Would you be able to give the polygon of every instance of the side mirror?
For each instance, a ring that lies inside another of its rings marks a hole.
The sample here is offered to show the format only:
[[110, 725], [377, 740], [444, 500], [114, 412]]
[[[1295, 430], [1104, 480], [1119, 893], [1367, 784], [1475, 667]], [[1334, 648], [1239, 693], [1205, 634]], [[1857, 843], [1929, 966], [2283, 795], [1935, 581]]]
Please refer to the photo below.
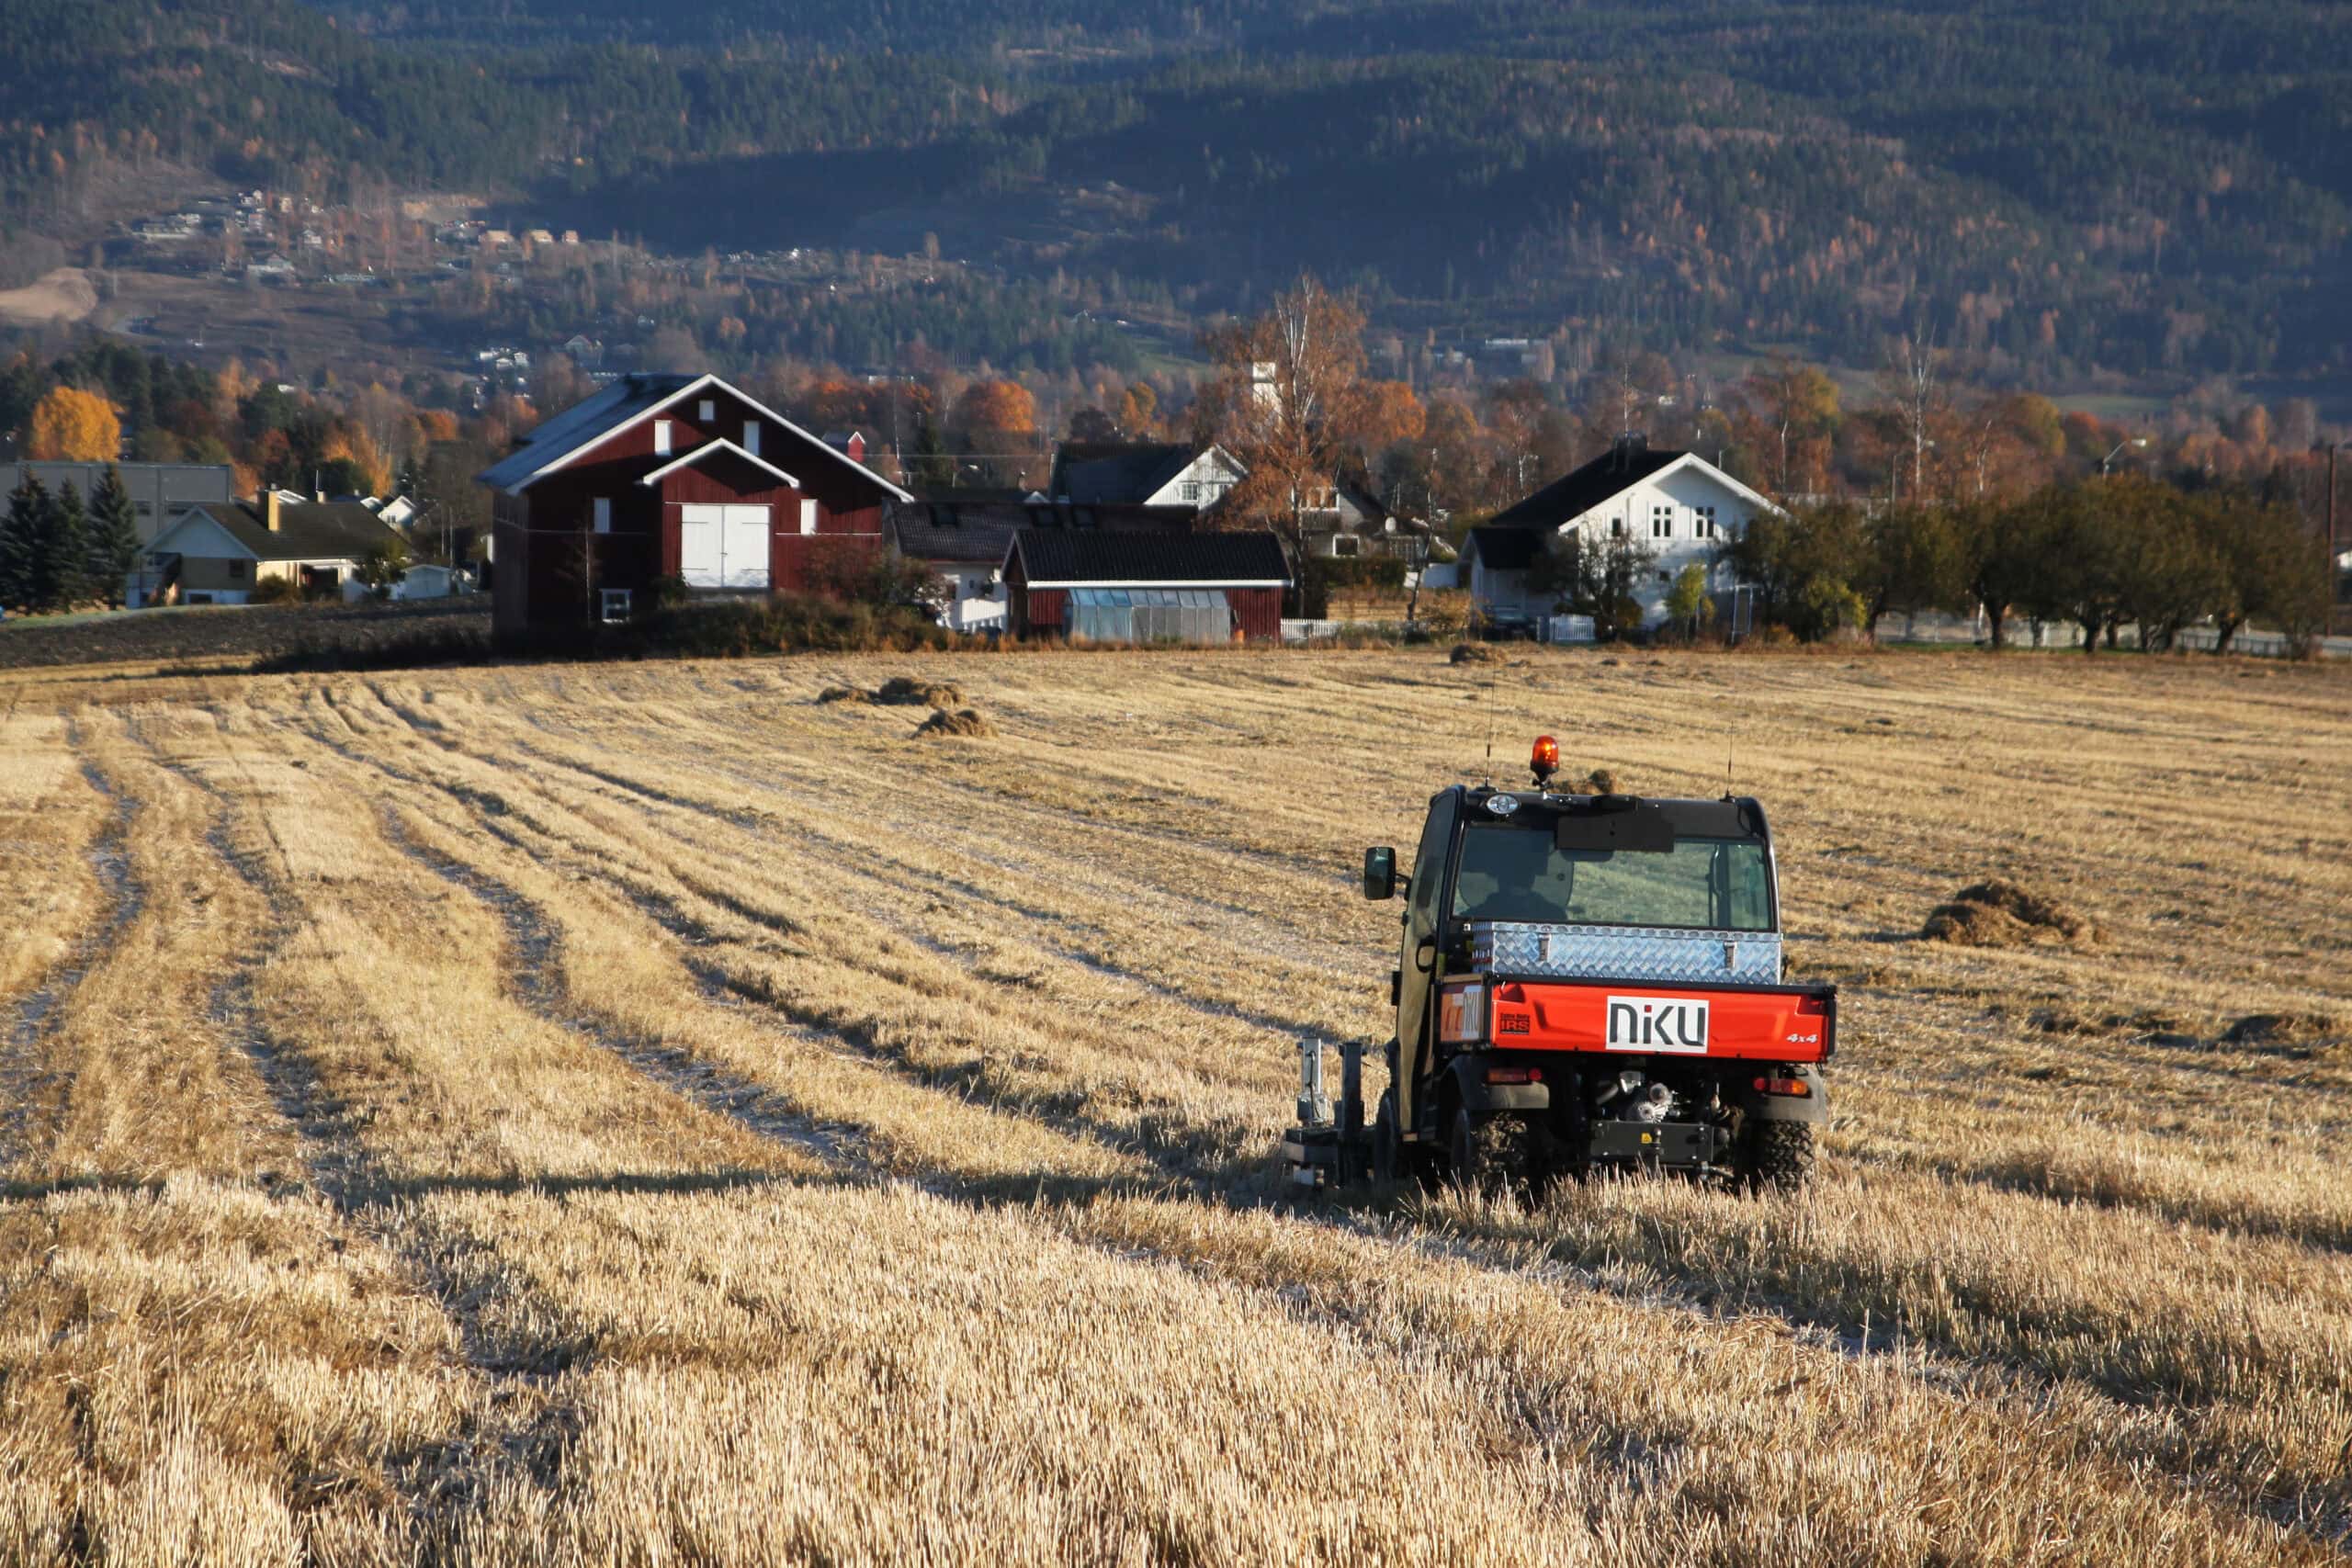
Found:
[[1393, 847], [1368, 848], [1364, 854], [1363, 875], [1364, 896], [1367, 899], [1378, 901], [1393, 898], [1396, 893], [1396, 852]]

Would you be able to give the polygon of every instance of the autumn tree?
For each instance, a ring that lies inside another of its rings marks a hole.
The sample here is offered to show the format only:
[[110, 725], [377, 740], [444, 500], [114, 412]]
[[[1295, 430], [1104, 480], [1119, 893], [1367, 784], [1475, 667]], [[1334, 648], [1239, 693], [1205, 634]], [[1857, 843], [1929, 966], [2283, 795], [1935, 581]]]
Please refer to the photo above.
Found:
[[1824, 489], [1829, 440], [1840, 418], [1838, 384], [1819, 368], [1800, 363], [1783, 354], [1775, 354], [1763, 367], [1750, 373], [1740, 385], [1749, 417], [1757, 427], [1755, 445], [1774, 455], [1773, 487], [1780, 495]]
[[999, 483], [1021, 483], [1036, 439], [1036, 412], [1034, 396], [1018, 383], [1001, 379], [982, 379], [969, 384], [954, 404], [952, 423], [968, 452], [983, 455], [985, 470]]
[[1272, 526], [1285, 539], [1301, 573], [1300, 597], [1312, 597], [1306, 535], [1309, 500], [1331, 486], [1355, 448], [1364, 422], [1363, 312], [1351, 299], [1328, 291], [1312, 274], [1304, 274], [1262, 316], [1206, 335], [1205, 342], [1217, 373], [1202, 395], [1220, 443], [1246, 467], [1246, 476], [1228, 495], [1222, 513], [1238, 521]]
[[34, 408], [28, 425], [28, 455], [36, 460], [111, 461], [120, 454], [121, 424], [113, 404], [102, 395], [64, 385], [52, 389]]
[[1084, 405], [1072, 412], [1067, 425], [1068, 438], [1073, 442], [1086, 444], [1104, 444], [1117, 441], [1122, 434], [1121, 427], [1112, 414], [1097, 405]]
[[1120, 428], [1132, 439], [1145, 439], [1154, 430], [1159, 415], [1159, 398], [1153, 388], [1148, 382], [1130, 382], [1123, 393], [1117, 416]]
[[1923, 333], [1916, 332], [1895, 341], [1877, 378], [1882, 404], [1890, 417], [1907, 457], [1911, 471], [1910, 493], [1914, 499], [1924, 499], [1928, 491], [1927, 459], [1949, 405], [1942, 377], [1939, 354]]
[[1375, 450], [1420, 438], [1426, 426], [1426, 411], [1408, 385], [1396, 379], [1370, 382], [1365, 388], [1362, 438], [1367, 449]]

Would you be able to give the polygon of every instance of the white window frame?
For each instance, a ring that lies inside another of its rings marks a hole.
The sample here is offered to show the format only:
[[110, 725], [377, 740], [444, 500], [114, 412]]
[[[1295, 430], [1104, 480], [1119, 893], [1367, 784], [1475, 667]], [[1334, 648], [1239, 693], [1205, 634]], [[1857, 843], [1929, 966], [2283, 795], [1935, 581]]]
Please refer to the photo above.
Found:
[[632, 590], [606, 588], [600, 590], [600, 619], [605, 624], [624, 624], [631, 618], [633, 598]]
[[815, 536], [818, 531], [818, 506], [815, 500], [804, 498], [799, 504], [799, 531], [802, 536]]
[[1203, 486], [1201, 481], [1196, 479], [1187, 479], [1182, 482], [1182, 499], [1187, 502], [1199, 502], [1202, 498]]
[[1651, 537], [1655, 539], [1669, 539], [1673, 538], [1674, 508], [1669, 504], [1654, 504], [1652, 508], [1651, 529]]
[[1712, 505], [1695, 507], [1696, 536], [1703, 539], [1713, 540], [1719, 538], [1716, 508]]
[[745, 451], [754, 457], [761, 457], [762, 423], [756, 419], [745, 420], [742, 445]]
[[653, 454], [658, 457], [667, 457], [673, 454], [673, 422], [666, 419], [658, 419], [653, 422]]
[[595, 497], [593, 502], [593, 531], [599, 535], [609, 535], [612, 531], [612, 500], [608, 497]]
[[698, 419], [706, 427], [716, 422], [717, 415], [717, 406], [714, 399], [703, 399], [698, 400]]

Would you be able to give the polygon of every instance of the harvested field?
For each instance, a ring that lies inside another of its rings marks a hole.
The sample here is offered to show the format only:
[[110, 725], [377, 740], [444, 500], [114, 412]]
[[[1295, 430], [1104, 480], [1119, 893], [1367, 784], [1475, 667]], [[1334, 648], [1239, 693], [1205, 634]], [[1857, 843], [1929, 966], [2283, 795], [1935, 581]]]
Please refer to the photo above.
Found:
[[[1524, 654], [1464, 670], [1438, 648], [1401, 653], [919, 656], [238, 677], [69, 667], [0, 672], [0, 1560], [338, 1562], [2334, 1562], [2352, 1547], [2352, 671], [2189, 660]], [[1843, 986], [1836, 1122], [1810, 1191], [1754, 1199], [1650, 1181], [1568, 1188], [1542, 1206], [1388, 1192], [1294, 1207], [1270, 1167], [1305, 1034], [1379, 1036], [1396, 915], [1352, 892], [1362, 846], [1410, 841], [1433, 788], [1481, 775], [1490, 702], [1501, 777], [1539, 730], [1561, 738], [1564, 773], [1661, 794], [1720, 793], [1726, 766], [1773, 811], [1795, 969]], [[2031, 889], [2099, 938], [1968, 947], [1921, 937], [1928, 912], [1988, 883]], [[985, 741], [910, 745], [921, 708], [820, 698], [898, 679], [986, 714]]]

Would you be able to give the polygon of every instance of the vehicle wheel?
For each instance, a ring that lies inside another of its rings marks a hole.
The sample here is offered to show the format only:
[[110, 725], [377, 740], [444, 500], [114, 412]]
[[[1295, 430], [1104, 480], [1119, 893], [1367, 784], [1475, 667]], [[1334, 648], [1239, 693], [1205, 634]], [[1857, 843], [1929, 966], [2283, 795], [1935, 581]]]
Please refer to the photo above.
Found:
[[1792, 1190], [1803, 1187], [1808, 1179], [1815, 1161], [1814, 1127], [1802, 1122], [1751, 1122], [1744, 1140], [1742, 1172], [1750, 1190]]
[[1464, 1109], [1455, 1113], [1449, 1147], [1452, 1175], [1455, 1183], [1468, 1190], [1488, 1195], [1526, 1189], [1530, 1172], [1531, 1136], [1526, 1120], [1517, 1115], [1474, 1116]]
[[1403, 1147], [1397, 1134], [1394, 1089], [1383, 1094], [1376, 1110], [1372, 1140], [1372, 1173], [1375, 1182], [1394, 1182], [1402, 1173], [1404, 1163]]

